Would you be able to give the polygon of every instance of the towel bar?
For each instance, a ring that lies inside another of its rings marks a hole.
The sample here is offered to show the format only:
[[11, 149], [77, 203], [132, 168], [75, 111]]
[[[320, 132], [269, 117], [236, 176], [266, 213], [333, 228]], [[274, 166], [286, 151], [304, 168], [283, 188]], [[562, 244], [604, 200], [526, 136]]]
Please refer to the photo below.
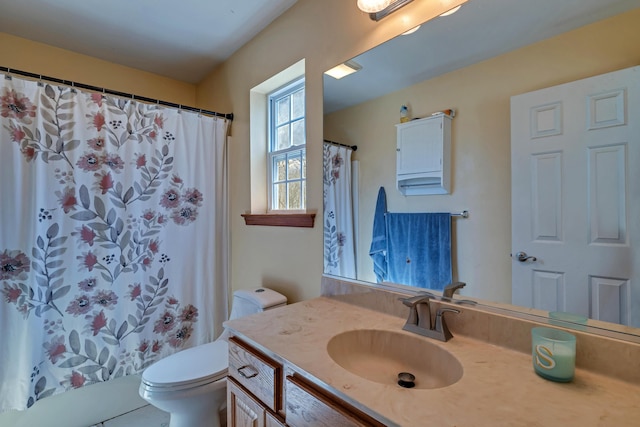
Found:
[[458, 213], [451, 213], [452, 218], [453, 217], [457, 217], [468, 218], [469, 216], [469, 212], [466, 210], [463, 211]]
[[[469, 217], [469, 213], [467, 210], [463, 210], [463, 211], [456, 213], [451, 213], [450, 215], [453, 217], [458, 217], [467, 218]], [[386, 215], [386, 212], [385, 213]]]

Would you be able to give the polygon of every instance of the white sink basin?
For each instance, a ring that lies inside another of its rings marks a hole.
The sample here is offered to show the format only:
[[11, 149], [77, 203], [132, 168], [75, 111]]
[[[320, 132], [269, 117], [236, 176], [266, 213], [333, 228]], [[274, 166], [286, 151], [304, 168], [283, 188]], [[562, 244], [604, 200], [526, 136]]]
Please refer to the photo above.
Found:
[[463, 368], [459, 361], [449, 352], [425, 338], [409, 335], [404, 333], [380, 330], [353, 330], [334, 336], [327, 345], [327, 350], [331, 358], [344, 369], [358, 376], [374, 382], [385, 384], [398, 384], [398, 374], [405, 372], [415, 376], [414, 384], [408, 386], [417, 389], [435, 389], [449, 386], [459, 381], [463, 374]]

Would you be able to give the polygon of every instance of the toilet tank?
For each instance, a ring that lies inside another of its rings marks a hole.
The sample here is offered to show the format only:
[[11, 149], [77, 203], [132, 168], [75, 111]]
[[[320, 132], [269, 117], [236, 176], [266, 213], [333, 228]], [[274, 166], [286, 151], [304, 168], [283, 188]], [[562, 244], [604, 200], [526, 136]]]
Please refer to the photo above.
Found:
[[285, 296], [271, 289], [259, 287], [259, 288], [237, 290], [234, 293], [231, 312], [229, 320], [238, 318], [286, 305], [287, 299]]

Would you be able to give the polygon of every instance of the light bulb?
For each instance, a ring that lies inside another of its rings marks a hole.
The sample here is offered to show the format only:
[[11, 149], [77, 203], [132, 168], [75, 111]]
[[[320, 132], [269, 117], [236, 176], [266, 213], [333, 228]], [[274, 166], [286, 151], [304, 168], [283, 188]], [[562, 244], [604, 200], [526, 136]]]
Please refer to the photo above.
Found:
[[358, 8], [364, 12], [369, 13], [376, 13], [384, 9], [390, 5], [394, 0], [357, 0], [357, 4]]
[[443, 17], [451, 15], [457, 12], [462, 6], [463, 5], [459, 5], [455, 7], [439, 15], [439, 16]]
[[402, 35], [408, 35], [412, 34], [418, 30], [421, 26], [419, 25], [411, 29], [406, 31], [407, 32], [402, 33]]

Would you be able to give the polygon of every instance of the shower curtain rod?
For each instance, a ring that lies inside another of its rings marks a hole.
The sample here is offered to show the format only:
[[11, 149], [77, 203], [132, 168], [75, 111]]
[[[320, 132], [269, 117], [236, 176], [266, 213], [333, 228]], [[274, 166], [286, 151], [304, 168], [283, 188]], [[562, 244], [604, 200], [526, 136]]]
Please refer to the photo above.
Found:
[[325, 139], [324, 138], [324, 142], [329, 143], [335, 145], [346, 147], [352, 149], [353, 151], [357, 151], [357, 145], [349, 145], [333, 141]]
[[52, 82], [79, 88], [103, 93], [145, 102], [190, 111], [217, 117], [221, 117], [233, 121], [234, 113], [221, 113], [183, 105], [136, 95], [128, 93], [111, 90], [104, 88], [61, 79], [20, 70], [0, 66], [0, 71], [8, 73]]

